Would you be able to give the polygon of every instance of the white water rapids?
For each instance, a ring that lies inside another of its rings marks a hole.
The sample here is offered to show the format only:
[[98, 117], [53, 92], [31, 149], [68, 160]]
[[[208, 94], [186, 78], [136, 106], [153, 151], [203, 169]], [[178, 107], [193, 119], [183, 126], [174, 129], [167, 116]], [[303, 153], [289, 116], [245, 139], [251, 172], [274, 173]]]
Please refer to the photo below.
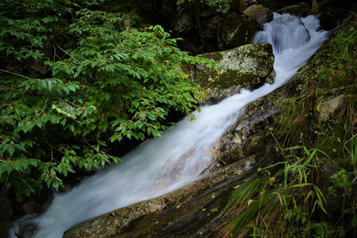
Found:
[[254, 91], [243, 90], [238, 94], [224, 100], [216, 105], [202, 107], [202, 112], [195, 113], [196, 121], [183, 120], [160, 138], [146, 141], [135, 150], [122, 158], [124, 162], [99, 172], [95, 175], [85, 180], [78, 186], [66, 193], [56, 195], [52, 204], [45, 213], [37, 217], [25, 217], [14, 223], [14, 227], [10, 232], [10, 238], [16, 238], [15, 234], [24, 227], [31, 225], [38, 226], [34, 238], [60, 238], [66, 230], [77, 224], [119, 208], [144, 200], [156, 197], [179, 188], [200, 178], [204, 169], [210, 164], [212, 159], [210, 152], [215, 143], [223, 134], [226, 128], [233, 124], [239, 114], [243, 113], [245, 105], [267, 94], [284, 84], [289, 78], [293, 76], [296, 72], [327, 38], [327, 32], [318, 31], [319, 23], [313, 15], [300, 20], [287, 14], [281, 15], [275, 14], [272, 22], [264, 25], [264, 31], [258, 33], [254, 39], [254, 43], [263, 42], [272, 43], [275, 57], [274, 67], [276, 72], [275, 84], [266, 84]]

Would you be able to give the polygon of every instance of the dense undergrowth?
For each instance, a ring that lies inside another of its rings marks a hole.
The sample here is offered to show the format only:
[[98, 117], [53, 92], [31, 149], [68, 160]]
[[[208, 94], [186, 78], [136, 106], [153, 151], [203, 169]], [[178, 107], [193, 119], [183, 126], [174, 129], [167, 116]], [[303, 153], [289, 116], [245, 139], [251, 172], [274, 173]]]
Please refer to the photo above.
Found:
[[[282, 149], [282, 161], [261, 170], [257, 179], [246, 182], [236, 189], [225, 209], [225, 213], [234, 217], [222, 230], [222, 236], [248, 237], [357, 237], [357, 200], [356, 196], [357, 164], [356, 110], [357, 90], [357, 20], [356, 15], [351, 21], [334, 33], [331, 40], [323, 46], [299, 73], [302, 82], [301, 87], [294, 96], [286, 99], [278, 105], [281, 109], [281, 115], [276, 121], [278, 125], [276, 133], [278, 147]], [[334, 102], [339, 102], [335, 110], [327, 107]]]
[[126, 1], [97, 0], [93, 1], [44, 0], [40, 1], [15, 1], [8, 0], [0, 2], [0, 112], [0, 184], [7, 189], [11, 189], [18, 195], [36, 193], [43, 187], [60, 189], [68, 174], [83, 170], [90, 171], [94, 168], [103, 167], [108, 163], [120, 161], [113, 149], [124, 139], [143, 140], [148, 137], [158, 137], [172, 124], [167, 118], [171, 111], [187, 114], [198, 108], [198, 101], [203, 98], [202, 90], [198, 84], [189, 79], [189, 75], [178, 69], [188, 65], [206, 63], [213, 66], [213, 61], [191, 56], [177, 47], [177, 41], [159, 25], [145, 28], [138, 27], [135, 16], [127, 7]]

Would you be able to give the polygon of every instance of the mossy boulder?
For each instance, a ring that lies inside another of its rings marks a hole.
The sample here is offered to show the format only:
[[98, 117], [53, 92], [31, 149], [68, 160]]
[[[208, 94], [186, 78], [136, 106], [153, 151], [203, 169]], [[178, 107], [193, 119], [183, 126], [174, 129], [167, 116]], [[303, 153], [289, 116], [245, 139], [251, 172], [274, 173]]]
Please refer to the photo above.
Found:
[[262, 43], [257, 45], [250, 44], [229, 50], [225, 51], [202, 54], [202, 57], [212, 59], [217, 62], [219, 66], [217, 71], [209, 69], [202, 64], [198, 67], [194, 77], [204, 88], [210, 92], [208, 103], [215, 103], [220, 101], [227, 97], [237, 93], [242, 89], [255, 89], [267, 82], [272, 83], [273, 81], [274, 69], [273, 70], [274, 56], [272, 50], [272, 46], [269, 44]]

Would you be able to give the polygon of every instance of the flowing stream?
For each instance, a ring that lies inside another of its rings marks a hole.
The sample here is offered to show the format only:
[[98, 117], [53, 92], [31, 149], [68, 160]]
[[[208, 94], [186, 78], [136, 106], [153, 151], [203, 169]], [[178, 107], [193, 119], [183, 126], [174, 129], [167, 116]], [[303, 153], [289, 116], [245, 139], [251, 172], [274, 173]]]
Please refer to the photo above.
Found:
[[33, 235], [28, 235], [22, 231], [23, 237], [50, 238], [60, 238], [66, 230], [77, 224], [119, 208], [141, 201], [156, 197], [179, 188], [198, 179], [202, 176], [202, 172], [212, 161], [211, 151], [215, 143], [223, 134], [226, 128], [233, 124], [239, 115], [244, 112], [245, 105], [269, 93], [282, 85], [296, 72], [327, 38], [327, 32], [319, 31], [319, 23], [313, 15], [302, 19], [285, 14], [281, 15], [275, 14], [273, 21], [264, 25], [264, 31], [257, 33], [253, 43], [263, 42], [272, 43], [275, 57], [274, 67], [276, 72], [275, 84], [266, 84], [254, 91], [243, 90], [238, 94], [224, 100], [216, 105], [202, 107], [202, 112], [195, 113], [196, 121], [183, 120], [160, 138], [149, 140], [143, 143], [135, 150], [122, 158], [124, 162], [110, 167], [85, 180], [78, 186], [66, 193], [56, 195], [47, 212], [37, 217], [27, 216], [14, 223], [14, 227], [10, 232], [10, 238], [16, 238], [15, 233], [19, 233], [24, 227], [33, 226], [37, 227]]

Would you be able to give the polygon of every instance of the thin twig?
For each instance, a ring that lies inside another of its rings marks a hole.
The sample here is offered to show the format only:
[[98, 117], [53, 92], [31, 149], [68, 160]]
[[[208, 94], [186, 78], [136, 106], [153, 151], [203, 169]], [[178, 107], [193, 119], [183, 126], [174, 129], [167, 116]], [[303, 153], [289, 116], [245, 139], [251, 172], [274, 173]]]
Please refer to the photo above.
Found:
[[20, 77], [27, 79], [32, 79], [26, 76], [22, 75], [9, 71], [2, 69], [0, 69], [1, 72], [9, 73], [10, 74]]
[[55, 43], [60, 50], [61, 50], [66, 54], [73, 58], [77, 61], [77, 63], [81, 64], [81, 61], [77, 60], [74, 56], [70, 54], [59, 46], [56, 42]]
[[284, 151], [280, 145], [280, 144], [272, 132], [269, 133], [273, 136], [273, 137], [277, 144], [284, 156], [286, 159], [286, 156], [284, 152]]
[[[50, 146], [51, 152], [51, 162], [52, 164], [53, 160], [57, 162], [57, 163], [61, 163], [55, 159], [53, 155], [53, 148], [54, 148], [58, 150], [58, 149], [54, 147], [46, 140], [44, 141]], [[63, 153], [63, 152], [59, 150], [59, 151]]]
[[82, 135], [84, 141], [90, 148], [94, 154], [98, 154], [99, 153], [95, 151], [92, 146], [85, 138], [83, 134]]
[[49, 98], [48, 96], [45, 102], [44, 106], [41, 111], [40, 114], [43, 114], [43, 112], [47, 104]]
[[56, 54], [56, 47], [53, 45], [52, 45], [54, 49], [53, 62], [55, 62]]
[[71, 104], [72, 104], [73, 107], [79, 108], [81, 107], [68, 100], [60, 99], [62, 98], [56, 98], [60, 101], [63, 101], [68, 107], [70, 103]]

